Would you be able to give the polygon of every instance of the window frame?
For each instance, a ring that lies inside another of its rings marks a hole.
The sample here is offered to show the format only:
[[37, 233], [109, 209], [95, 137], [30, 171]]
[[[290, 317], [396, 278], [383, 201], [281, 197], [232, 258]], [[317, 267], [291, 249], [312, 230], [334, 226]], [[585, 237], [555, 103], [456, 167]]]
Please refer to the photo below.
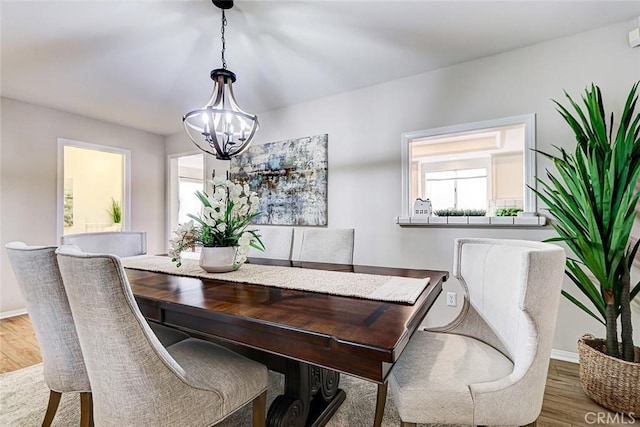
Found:
[[492, 128], [516, 125], [524, 125], [523, 171], [524, 177], [523, 199], [524, 203], [524, 215], [537, 213], [537, 199], [534, 191], [536, 187], [536, 159], [535, 152], [536, 144], [535, 121], [535, 113], [503, 118], [422, 130], [401, 133], [401, 217], [413, 217], [411, 208], [413, 201], [409, 199], [411, 177], [409, 153], [410, 153], [410, 145], [413, 140], [420, 138], [442, 136], [458, 133], [478, 132]]

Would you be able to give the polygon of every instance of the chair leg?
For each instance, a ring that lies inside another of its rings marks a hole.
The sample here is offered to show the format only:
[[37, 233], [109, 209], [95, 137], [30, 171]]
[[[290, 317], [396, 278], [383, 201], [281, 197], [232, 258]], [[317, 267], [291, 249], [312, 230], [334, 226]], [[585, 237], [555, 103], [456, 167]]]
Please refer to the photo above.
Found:
[[253, 409], [252, 407], [253, 415], [253, 427], [265, 427], [266, 423], [266, 410], [267, 392], [265, 391], [253, 400]]
[[384, 413], [385, 404], [387, 396], [388, 385], [389, 384], [385, 382], [384, 384], [379, 384], [377, 389], [376, 408], [374, 422], [374, 427], [379, 427], [381, 426]]
[[535, 421], [531, 423], [524, 426], [522, 427], [536, 427], [537, 425], [537, 421]]
[[401, 427], [416, 427], [416, 423], [412, 423], [401, 421]]
[[80, 406], [81, 410], [80, 419], [80, 427], [93, 427], [93, 413], [92, 396], [91, 392], [80, 392]]
[[43, 422], [41, 427], [48, 427], [51, 425], [56, 413], [61, 399], [62, 393], [50, 390], [50, 394], [47, 408]]

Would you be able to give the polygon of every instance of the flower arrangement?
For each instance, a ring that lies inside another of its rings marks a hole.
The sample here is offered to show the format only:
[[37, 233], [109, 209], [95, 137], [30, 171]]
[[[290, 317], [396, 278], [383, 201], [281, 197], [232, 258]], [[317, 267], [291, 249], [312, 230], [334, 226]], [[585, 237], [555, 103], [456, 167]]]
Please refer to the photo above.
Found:
[[259, 250], [265, 250], [257, 230], [247, 229], [251, 220], [262, 213], [258, 210], [259, 200], [255, 193], [251, 192], [247, 184], [242, 185], [227, 179], [215, 177], [210, 183], [212, 189], [211, 194], [197, 190], [196, 195], [203, 205], [202, 211], [199, 215], [187, 214], [192, 220], [179, 226], [173, 233], [170, 243], [170, 249], [169, 254], [177, 267], [181, 266], [181, 253], [188, 248], [196, 246], [213, 247], [237, 247], [234, 270], [246, 261], [249, 248], [253, 247]]

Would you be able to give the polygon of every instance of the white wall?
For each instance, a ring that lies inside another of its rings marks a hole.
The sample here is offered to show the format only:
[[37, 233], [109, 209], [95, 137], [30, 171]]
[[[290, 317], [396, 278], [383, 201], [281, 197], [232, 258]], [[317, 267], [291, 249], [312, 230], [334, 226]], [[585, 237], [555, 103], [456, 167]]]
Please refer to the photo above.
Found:
[[[551, 99], [563, 100], [563, 89], [578, 98], [585, 87], [593, 82], [601, 87], [607, 105], [619, 112], [633, 82], [640, 77], [640, 49], [631, 49], [627, 42], [627, 32], [638, 24], [629, 21], [584, 33], [402, 79], [301, 104], [285, 109], [259, 114], [261, 128], [254, 143], [263, 143], [324, 133], [329, 133], [329, 228], [356, 227], [355, 262], [359, 264], [417, 267], [451, 270], [453, 258], [453, 240], [457, 237], [488, 237], [542, 240], [554, 235], [553, 229], [437, 228], [400, 228], [392, 219], [401, 212], [400, 135], [405, 132], [532, 113], [537, 114], [537, 147], [552, 152], [552, 145], [574, 147], [571, 132], [555, 109]], [[554, 345], [554, 349], [575, 352], [577, 338], [587, 331], [603, 337], [604, 329], [563, 298], [561, 305]], [[187, 138], [177, 133], [167, 140], [167, 152], [178, 152], [191, 149]], [[426, 323], [437, 323], [453, 315], [441, 299]], [[539, 157], [537, 174], [542, 176], [549, 163]], [[634, 321], [638, 343], [640, 339], [640, 313]], [[454, 280], [444, 290], [459, 289]], [[565, 283], [565, 289], [573, 289], [569, 283]]]
[[[61, 137], [69, 139], [131, 150], [131, 230], [142, 230], [147, 231], [149, 253], [155, 253], [165, 251], [165, 163], [164, 138], [158, 135], [31, 104], [4, 98], [1, 101], [0, 168], [0, 241], [1, 245], [14, 240], [22, 240], [30, 244], [56, 244], [57, 138]], [[0, 250], [0, 313], [21, 309], [25, 307], [5, 251]]]

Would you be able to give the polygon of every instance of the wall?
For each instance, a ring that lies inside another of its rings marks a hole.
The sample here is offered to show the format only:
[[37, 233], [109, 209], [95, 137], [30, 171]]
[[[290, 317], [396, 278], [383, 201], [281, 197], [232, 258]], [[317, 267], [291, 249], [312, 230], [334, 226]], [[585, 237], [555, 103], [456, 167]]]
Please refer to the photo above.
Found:
[[[585, 87], [593, 82], [603, 89], [606, 104], [618, 113], [632, 84], [640, 75], [640, 49], [630, 49], [626, 35], [637, 23], [629, 21], [576, 35], [390, 82], [332, 96], [280, 110], [259, 114], [261, 127], [254, 143], [263, 143], [325, 133], [329, 133], [329, 228], [356, 227], [355, 262], [360, 264], [434, 268], [451, 270], [453, 258], [453, 242], [456, 237], [486, 237], [542, 240], [555, 235], [549, 226], [542, 229], [432, 228], [401, 228], [393, 222], [401, 210], [400, 135], [406, 132], [532, 113], [537, 113], [537, 148], [552, 151], [552, 145], [573, 147], [571, 131], [556, 111], [551, 99], [563, 100], [563, 89], [578, 98]], [[587, 331], [603, 337], [604, 329], [563, 298], [561, 302], [554, 349], [575, 352], [578, 337]], [[440, 297], [437, 309], [427, 318], [427, 325], [440, 323], [454, 314]], [[186, 137], [177, 134], [167, 139], [167, 152], [190, 150]], [[538, 158], [537, 173], [541, 177], [550, 165], [545, 159]], [[640, 313], [635, 318], [636, 337], [640, 343]], [[444, 289], [460, 290], [454, 279]], [[574, 289], [567, 281], [565, 289]]]
[[[129, 149], [131, 153], [131, 230], [142, 230], [147, 231], [149, 253], [157, 253], [165, 250], [165, 164], [164, 137], [150, 133], [56, 110], [8, 99], [2, 98], [0, 107], [2, 128], [0, 136], [1, 146], [0, 204], [2, 213], [0, 223], [0, 241], [1, 245], [14, 240], [22, 240], [30, 244], [56, 244], [57, 138], [61, 137], [74, 140]], [[0, 313], [22, 309], [24, 304], [6, 255], [3, 249], [0, 253]]]

